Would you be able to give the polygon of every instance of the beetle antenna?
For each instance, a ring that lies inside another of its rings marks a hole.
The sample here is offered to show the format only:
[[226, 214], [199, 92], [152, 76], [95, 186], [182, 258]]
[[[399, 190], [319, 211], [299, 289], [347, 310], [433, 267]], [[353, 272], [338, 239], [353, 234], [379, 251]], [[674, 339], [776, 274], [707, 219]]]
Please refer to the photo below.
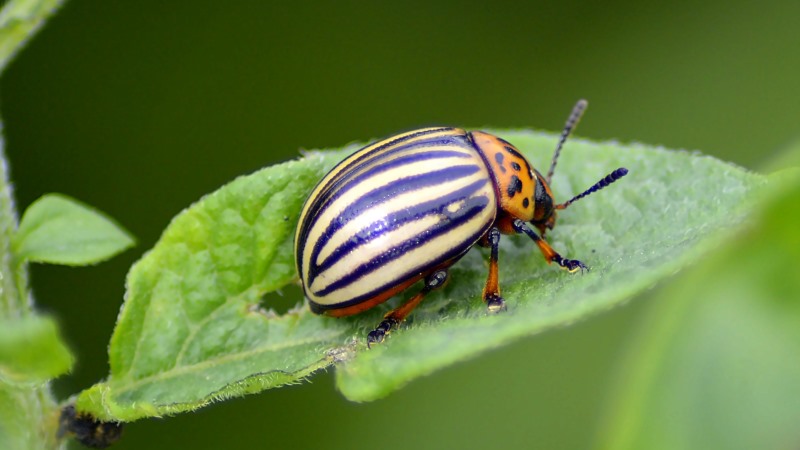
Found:
[[618, 168], [596, 183], [591, 187], [579, 195], [574, 197], [566, 202], [555, 206], [556, 210], [566, 209], [569, 205], [578, 200], [602, 189], [625, 176], [629, 171], [625, 168]]
[[583, 114], [588, 106], [588, 101], [584, 99], [580, 99], [573, 108], [571, 113], [567, 120], [563, 129], [552, 159], [550, 167], [546, 177], [547, 184], [550, 184], [562, 147], [573, 129], [577, 126]]

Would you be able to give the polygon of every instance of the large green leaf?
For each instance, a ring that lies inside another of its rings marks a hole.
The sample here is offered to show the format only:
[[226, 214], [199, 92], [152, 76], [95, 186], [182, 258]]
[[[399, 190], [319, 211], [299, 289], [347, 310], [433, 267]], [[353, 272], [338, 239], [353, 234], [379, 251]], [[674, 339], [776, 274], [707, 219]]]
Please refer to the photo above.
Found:
[[[504, 238], [501, 244], [500, 277], [509, 310], [496, 316], [487, 315], [480, 296], [487, 269], [485, 254], [474, 250], [452, 268], [450, 286], [431, 295], [414, 314], [411, 321], [369, 352], [364, 338], [394, 302], [353, 318], [337, 319], [314, 316], [304, 307], [280, 316], [263, 311], [260, 298], [294, 280], [292, 238], [300, 207], [316, 181], [350, 150], [312, 153], [301, 160], [274, 166], [240, 178], [199, 201], [176, 218], [156, 245], [129, 273], [126, 301], [110, 345], [111, 371], [108, 379], [79, 395], [77, 408], [107, 420], [130, 420], [194, 409], [217, 398], [238, 395], [299, 380], [313, 371], [336, 362], [338, 387], [352, 400], [369, 400], [383, 396], [414, 378], [486, 350], [554, 326], [562, 326], [618, 304], [702, 254], [745, 217], [751, 192], [766, 179], [710, 157], [637, 145], [599, 144], [575, 139], [566, 146], [552, 189], [562, 201], [586, 188], [615, 168], [625, 165], [631, 174], [616, 185], [577, 203], [561, 214], [558, 225], [547, 239], [565, 256], [581, 259], [593, 269], [588, 273], [570, 274], [546, 265], [536, 247], [524, 237]], [[497, 133], [515, 143], [535, 163], [545, 170], [557, 136], [518, 131]]]
[[800, 236], [797, 225], [800, 221], [800, 170], [793, 170], [779, 184], [788, 184], [788, 188], [759, 208], [755, 223], [732, 239], [718, 252], [698, 262], [660, 293], [639, 332], [623, 366], [601, 432], [600, 448], [615, 449], [787, 449], [800, 447], [800, 304], [800, 279], [796, 267], [800, 257]]

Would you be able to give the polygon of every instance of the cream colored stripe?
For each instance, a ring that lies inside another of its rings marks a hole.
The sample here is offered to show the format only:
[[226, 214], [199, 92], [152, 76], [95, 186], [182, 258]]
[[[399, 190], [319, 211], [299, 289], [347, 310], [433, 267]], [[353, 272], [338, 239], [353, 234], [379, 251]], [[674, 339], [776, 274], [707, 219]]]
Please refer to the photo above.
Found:
[[489, 182], [478, 195], [486, 195], [490, 200], [489, 205], [469, 221], [430, 241], [421, 246], [406, 253], [400, 257], [384, 264], [376, 270], [364, 276], [352, 283], [321, 298], [314, 296], [313, 292], [323, 289], [340, 278], [350, 273], [366, 261], [374, 258], [383, 253], [392, 245], [420, 235], [443, 219], [440, 215], [429, 215], [420, 220], [408, 224], [365, 246], [343, 258], [332, 267], [318, 276], [308, 292], [314, 302], [323, 305], [332, 305], [345, 302], [368, 293], [377, 287], [393, 281], [403, 281], [396, 278], [400, 275], [418, 270], [440, 260], [444, 254], [452, 249], [454, 245], [471, 245], [461, 241], [474, 233], [488, 229], [496, 214], [495, 195], [491, 186]]
[[[483, 160], [471, 149], [455, 145], [438, 145], [400, 151], [394, 154], [380, 158], [371, 158], [358, 164], [358, 166], [353, 168], [347, 175], [351, 176], [351, 180], [358, 179], [364, 173], [375, 168], [410, 155], [418, 155], [434, 151], [447, 151], [456, 152], [461, 155], [473, 158], [478, 162]], [[454, 156], [442, 156], [438, 158], [429, 160], [435, 164], [438, 159], [453, 158], [456, 160], [454, 164], [462, 163], [467, 159]], [[379, 173], [378, 178], [384, 175]], [[446, 165], [442, 164], [443, 168]]]
[[[321, 265], [334, 250], [346, 242], [359, 231], [385, 218], [393, 213], [416, 206], [420, 203], [438, 198], [444, 193], [455, 191], [481, 179], [487, 180], [482, 172], [478, 172], [474, 175], [405, 193], [397, 196], [386, 202], [364, 211], [333, 234], [321, 249], [316, 264]], [[391, 224], [387, 223], [383, 225], [391, 228]]]
[[[362, 180], [358, 180], [358, 184], [349, 188], [347, 194], [337, 199], [333, 203], [329, 204], [324, 212], [313, 220], [307, 233], [305, 249], [303, 257], [303, 267], [306, 274], [309, 266], [311, 250], [329, 224], [337, 218], [354, 201], [370, 191], [395, 183], [400, 179], [415, 175], [427, 173], [441, 167], [434, 159], [406, 164], [383, 172], [378, 176], [372, 177]], [[475, 166], [475, 161], [470, 159], [455, 159], [461, 164], [448, 164], [448, 168], [464, 166], [465, 167]], [[452, 162], [455, 158], [441, 158], [441, 162]], [[482, 174], [483, 170], [476, 173]], [[484, 176], [488, 178], [488, 172]]]
[[[306, 219], [309, 209], [319, 194], [324, 189], [341, 173], [346, 170], [352, 169], [349, 166], [354, 160], [375, 149], [390, 142], [418, 133], [441, 128], [440, 126], [414, 130], [396, 135], [390, 137], [376, 142], [353, 153], [338, 164], [320, 181], [309, 196], [301, 212], [298, 222], [298, 226], [295, 235], [295, 253], [297, 250], [298, 241], [301, 231], [301, 226]], [[463, 129], [453, 128], [445, 128], [440, 132], [423, 135], [403, 142], [396, 143], [371, 156], [368, 161], [388, 151], [433, 137], [452, 136], [462, 136], [467, 134]]]

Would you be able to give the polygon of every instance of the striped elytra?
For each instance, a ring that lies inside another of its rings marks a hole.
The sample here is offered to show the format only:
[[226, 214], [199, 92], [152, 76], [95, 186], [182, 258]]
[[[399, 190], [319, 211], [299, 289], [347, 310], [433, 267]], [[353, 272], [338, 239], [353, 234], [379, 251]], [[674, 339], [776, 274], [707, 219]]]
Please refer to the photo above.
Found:
[[[441, 127], [416, 130], [387, 138], [358, 150], [334, 167], [312, 191], [301, 212], [295, 239], [295, 259], [302, 286], [313, 312], [335, 316], [348, 316], [371, 308], [423, 279], [423, 288], [407, 302], [387, 314], [377, 328], [368, 335], [368, 344], [381, 341], [388, 332], [406, 317], [428, 292], [441, 286], [447, 278], [447, 269], [477, 243], [491, 248], [489, 274], [483, 296], [491, 313], [506, 308], [498, 284], [497, 256], [500, 234], [526, 233], [539, 247], [548, 262], [554, 262], [571, 272], [586, 268], [580, 261], [561, 258], [526, 222], [543, 233], [554, 226], [556, 209], [565, 209], [573, 200], [555, 206], [548, 180], [534, 169], [514, 146], [501, 138], [482, 132], [469, 132], [458, 128]], [[556, 157], [569, 132], [576, 124], [586, 105], [582, 100], [574, 109], [557, 147]], [[582, 195], [594, 192], [624, 175], [625, 169], [618, 169]]]

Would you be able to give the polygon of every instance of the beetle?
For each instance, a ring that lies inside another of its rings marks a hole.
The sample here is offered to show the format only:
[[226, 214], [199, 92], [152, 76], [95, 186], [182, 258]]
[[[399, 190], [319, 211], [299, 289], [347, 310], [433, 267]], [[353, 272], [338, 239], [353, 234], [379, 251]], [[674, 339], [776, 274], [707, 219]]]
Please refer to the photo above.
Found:
[[425, 280], [422, 289], [403, 304], [386, 314], [380, 324], [366, 336], [368, 346], [382, 341], [389, 332], [407, 317], [429, 292], [442, 286], [448, 278], [447, 269], [477, 244], [490, 248], [489, 273], [483, 291], [483, 299], [491, 313], [506, 309], [498, 281], [498, 247], [501, 234], [526, 234], [538, 246], [548, 264], [554, 262], [571, 273], [588, 268], [582, 261], [562, 257], [542, 237], [554, 227], [558, 210], [565, 209], [574, 202], [613, 183], [627, 174], [627, 168], [618, 168], [579, 195], [561, 204], [555, 204], [550, 184], [560, 151], [588, 105], [585, 100], [579, 100], [573, 109], [560, 136], [546, 177], [542, 176], [513, 145], [499, 137], [483, 132], [444, 127], [418, 129], [387, 138], [363, 147], [339, 163], [317, 184], [304, 204], [295, 235], [295, 261], [303, 289], [312, 312], [337, 317], [353, 315], [369, 309], [404, 291], [419, 280]]

